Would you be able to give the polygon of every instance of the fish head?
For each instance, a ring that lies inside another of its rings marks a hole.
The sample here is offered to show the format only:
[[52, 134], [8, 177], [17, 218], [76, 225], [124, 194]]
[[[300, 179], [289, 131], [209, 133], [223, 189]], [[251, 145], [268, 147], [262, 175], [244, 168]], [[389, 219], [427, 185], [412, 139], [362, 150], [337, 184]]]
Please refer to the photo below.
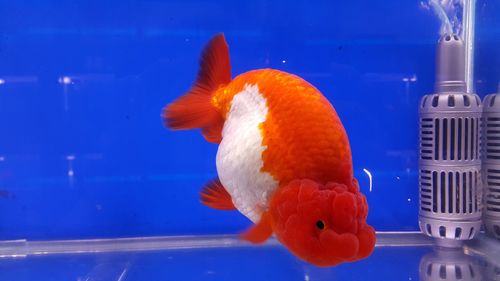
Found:
[[374, 249], [375, 241], [375, 230], [365, 222], [369, 208], [365, 197], [360, 191], [355, 179], [349, 187], [343, 184], [331, 183], [323, 185], [311, 180], [295, 180], [277, 190], [273, 196], [269, 210], [271, 214], [273, 223], [273, 231], [279, 241], [298, 257], [303, 260], [318, 266], [333, 266], [343, 262], [351, 262], [368, 257]]

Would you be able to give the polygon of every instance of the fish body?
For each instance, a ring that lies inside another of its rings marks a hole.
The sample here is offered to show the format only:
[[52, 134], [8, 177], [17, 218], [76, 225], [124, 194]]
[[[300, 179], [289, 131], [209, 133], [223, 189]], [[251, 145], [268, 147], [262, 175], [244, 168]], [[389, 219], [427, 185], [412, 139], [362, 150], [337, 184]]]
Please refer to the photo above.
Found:
[[227, 85], [219, 89], [212, 99], [212, 103], [226, 117], [216, 161], [220, 181], [230, 194], [237, 209], [253, 221], [259, 221], [263, 209], [268, 208], [270, 197], [277, 187], [285, 185], [295, 179], [310, 179], [321, 183], [336, 182], [348, 184], [353, 180], [351, 154], [347, 135], [332, 105], [316, 88], [298, 76], [272, 69], [264, 69], [247, 72], [236, 77]]
[[255, 243], [264, 242], [272, 233], [299, 258], [320, 266], [327, 266], [363, 258], [369, 255], [374, 248], [375, 238], [373, 229], [366, 224], [367, 206], [365, 197], [360, 193], [357, 182], [353, 177], [352, 158], [347, 134], [333, 106], [314, 86], [296, 75], [273, 69], [262, 69], [246, 72], [231, 79], [228, 49], [223, 35], [217, 35], [207, 46], [203, 54], [197, 80], [189, 92], [165, 108], [163, 115], [167, 127], [175, 129], [187, 129], [200, 128], [207, 141], [219, 144], [216, 160], [218, 179], [207, 185], [201, 194], [202, 202], [208, 206], [219, 209], [236, 209], [256, 224], [242, 237]]

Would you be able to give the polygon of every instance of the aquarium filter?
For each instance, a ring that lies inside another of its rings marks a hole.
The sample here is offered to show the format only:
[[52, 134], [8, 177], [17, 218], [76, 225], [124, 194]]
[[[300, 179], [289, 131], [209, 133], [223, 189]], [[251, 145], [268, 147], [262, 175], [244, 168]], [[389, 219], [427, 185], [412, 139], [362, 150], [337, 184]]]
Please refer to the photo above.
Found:
[[500, 84], [499, 89], [497, 94], [486, 95], [483, 104], [483, 120], [484, 124], [483, 137], [483, 164], [484, 201], [483, 220], [486, 232], [489, 235], [500, 239]]
[[481, 200], [482, 196], [481, 181], [480, 133], [482, 108], [480, 99], [477, 95], [466, 92], [465, 72], [465, 47], [463, 41], [457, 34], [445, 34], [440, 38], [437, 48], [436, 93], [424, 96], [420, 104], [420, 147], [419, 186], [420, 191], [419, 224], [422, 231], [426, 234], [437, 239], [439, 245], [449, 247], [460, 247], [463, 241], [471, 239], [479, 232], [481, 224]]

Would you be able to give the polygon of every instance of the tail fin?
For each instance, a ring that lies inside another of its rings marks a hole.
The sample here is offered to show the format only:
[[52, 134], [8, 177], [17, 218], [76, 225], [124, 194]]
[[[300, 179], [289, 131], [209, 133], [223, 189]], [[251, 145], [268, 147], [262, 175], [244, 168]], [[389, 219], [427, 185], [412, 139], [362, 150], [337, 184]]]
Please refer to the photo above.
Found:
[[205, 138], [210, 142], [220, 142], [221, 137], [220, 135], [223, 122], [223, 119], [219, 112], [211, 105], [211, 99], [216, 90], [222, 85], [229, 83], [231, 80], [231, 70], [228, 47], [223, 34], [219, 34], [212, 38], [205, 48], [201, 56], [200, 67], [196, 81], [190, 90], [184, 95], [165, 108], [162, 114], [165, 126], [172, 129], [185, 129], [202, 128]]

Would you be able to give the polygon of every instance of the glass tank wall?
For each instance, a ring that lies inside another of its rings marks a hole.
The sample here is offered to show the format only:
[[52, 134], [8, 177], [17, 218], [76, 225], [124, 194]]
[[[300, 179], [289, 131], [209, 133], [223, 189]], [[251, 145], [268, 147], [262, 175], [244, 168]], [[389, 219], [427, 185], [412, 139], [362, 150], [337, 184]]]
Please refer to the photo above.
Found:
[[[370, 204], [369, 222], [379, 231], [418, 231], [418, 103], [422, 95], [433, 92], [435, 69], [435, 47], [439, 34], [440, 22], [426, 3], [419, 1], [150, 1], [77, 1], [1, 1], [0, 10], [0, 240], [24, 239], [47, 240], [54, 239], [107, 238], [166, 235], [196, 235], [238, 233], [249, 226], [249, 221], [237, 212], [223, 212], [210, 209], [199, 203], [198, 193], [204, 184], [216, 176], [215, 157], [217, 146], [206, 142], [197, 130], [173, 133], [163, 126], [160, 114], [165, 105], [188, 90], [195, 77], [201, 49], [213, 34], [224, 31], [230, 50], [233, 76], [256, 68], [275, 68], [299, 75], [317, 87], [334, 105], [348, 133], [352, 148], [355, 174]], [[477, 0], [475, 89], [480, 96], [496, 91], [500, 77], [500, 5], [497, 1]]]

